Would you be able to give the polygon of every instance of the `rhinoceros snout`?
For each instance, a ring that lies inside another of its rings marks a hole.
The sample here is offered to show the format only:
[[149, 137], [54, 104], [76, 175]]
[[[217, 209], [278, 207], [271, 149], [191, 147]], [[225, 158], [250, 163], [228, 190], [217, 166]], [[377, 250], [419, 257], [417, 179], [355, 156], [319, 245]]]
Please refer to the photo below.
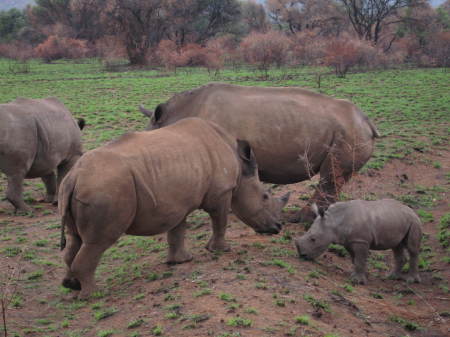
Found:
[[282, 224], [280, 223], [275, 223], [274, 225], [268, 228], [261, 230], [257, 230], [257, 233], [264, 234], [268, 234], [272, 235], [273, 234], [277, 234], [281, 231], [282, 227]]

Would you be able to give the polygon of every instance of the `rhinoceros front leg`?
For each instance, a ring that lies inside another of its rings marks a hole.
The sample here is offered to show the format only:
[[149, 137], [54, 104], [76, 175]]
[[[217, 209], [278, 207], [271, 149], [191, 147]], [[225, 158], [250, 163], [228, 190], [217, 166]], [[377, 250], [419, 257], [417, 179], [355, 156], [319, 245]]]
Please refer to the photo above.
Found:
[[25, 177], [25, 173], [15, 173], [17, 174], [7, 176], [8, 185], [7, 186], [6, 197], [9, 202], [15, 207], [15, 211], [21, 213], [26, 213], [31, 212], [31, 208], [24, 203], [22, 195], [23, 189], [23, 182]]
[[174, 264], [186, 262], [191, 261], [193, 257], [192, 254], [187, 251], [185, 247], [185, 233], [187, 225], [184, 219], [181, 223], [167, 233], [167, 239], [169, 247], [167, 262], [169, 264]]
[[352, 283], [359, 284], [367, 284], [367, 260], [369, 252], [369, 245], [366, 243], [360, 242], [350, 244], [354, 255], [354, 270], [351, 276]]
[[231, 196], [227, 196], [215, 209], [207, 211], [212, 219], [212, 225], [213, 233], [206, 247], [210, 251], [230, 251], [230, 246], [225, 242], [225, 237], [227, 222], [228, 213], [230, 208], [231, 202]]
[[44, 201], [48, 203], [52, 203], [55, 201], [56, 197], [56, 190], [57, 192], [56, 185], [56, 176], [54, 172], [52, 172], [52, 173], [48, 175], [41, 178], [45, 185], [46, 189], [46, 196], [44, 200]]

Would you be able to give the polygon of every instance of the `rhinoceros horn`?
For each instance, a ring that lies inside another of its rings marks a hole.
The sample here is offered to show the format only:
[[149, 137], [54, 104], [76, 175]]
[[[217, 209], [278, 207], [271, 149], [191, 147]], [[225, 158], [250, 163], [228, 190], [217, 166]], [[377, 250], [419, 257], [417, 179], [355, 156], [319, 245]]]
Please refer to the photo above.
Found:
[[140, 111], [146, 116], [149, 118], [153, 118], [152, 117], [154, 113], [154, 112], [147, 109], [141, 104], [139, 107]]

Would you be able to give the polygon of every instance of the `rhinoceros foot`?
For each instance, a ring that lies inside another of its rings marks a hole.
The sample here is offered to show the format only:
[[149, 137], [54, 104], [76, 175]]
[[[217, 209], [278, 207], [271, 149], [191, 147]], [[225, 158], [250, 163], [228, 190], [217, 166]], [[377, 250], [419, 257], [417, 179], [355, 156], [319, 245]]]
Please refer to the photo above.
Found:
[[175, 264], [179, 264], [191, 261], [193, 259], [193, 255], [191, 253], [187, 252], [182, 252], [184, 253], [180, 253], [173, 255], [175, 256], [169, 256], [166, 262], [167, 264], [171, 265]]
[[18, 215], [22, 215], [24, 216], [32, 214], [33, 212], [32, 208], [26, 205], [24, 205], [20, 207], [15, 209], [15, 214]]
[[402, 278], [408, 283], [420, 283], [421, 281], [421, 279], [419, 275], [417, 274], [407, 274]]
[[51, 204], [55, 202], [56, 198], [56, 196], [54, 195], [46, 195], [46, 197], [44, 199], [40, 200], [40, 202], [51, 203]]
[[227, 252], [231, 250], [230, 245], [229, 245], [224, 241], [222, 241], [218, 242], [211, 239], [206, 246], [206, 249], [212, 252], [223, 251], [223, 252]]
[[363, 285], [367, 284], [367, 276], [363, 273], [352, 273], [351, 277], [351, 282], [354, 284], [363, 284]]
[[70, 289], [75, 290], [81, 290], [81, 283], [75, 278], [65, 278], [62, 283], [63, 286]]

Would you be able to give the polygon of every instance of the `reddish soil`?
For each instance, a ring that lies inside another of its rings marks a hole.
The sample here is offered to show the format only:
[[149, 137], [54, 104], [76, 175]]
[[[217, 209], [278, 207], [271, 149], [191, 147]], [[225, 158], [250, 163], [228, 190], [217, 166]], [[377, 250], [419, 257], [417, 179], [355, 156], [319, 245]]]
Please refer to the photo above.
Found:
[[[61, 291], [60, 283], [64, 270], [59, 248], [59, 221], [55, 207], [40, 203], [34, 217], [14, 216], [10, 204], [0, 202], [0, 270], [2, 282], [8, 281], [9, 271], [19, 271], [19, 278], [13, 280], [3, 293], [7, 295], [14, 290], [21, 300], [15, 307], [11, 304], [7, 312], [8, 336], [79, 336], [108, 336], [107, 330], [114, 330], [111, 336], [158, 336], [157, 326], [161, 327], [163, 336], [323, 336], [330, 334], [341, 336], [414, 336], [441, 337], [450, 336], [450, 295], [449, 291], [450, 265], [442, 260], [449, 255], [437, 241], [438, 223], [442, 215], [449, 212], [450, 170], [450, 153], [442, 150], [440, 154], [424, 155], [404, 161], [393, 160], [381, 171], [371, 171], [358, 175], [345, 188], [343, 198], [375, 198], [408, 196], [413, 200], [429, 196], [430, 207], [419, 207], [433, 214], [434, 220], [424, 224], [426, 260], [428, 264], [421, 271], [422, 283], [409, 285], [404, 282], [384, 279], [387, 272], [383, 268], [392, 264], [392, 252], [372, 252], [371, 263], [367, 286], [349, 286], [348, 280], [352, 267], [349, 257], [341, 257], [331, 252], [324, 253], [316, 262], [305, 262], [298, 259], [291, 239], [305, 232], [303, 225], [288, 223], [281, 234], [276, 236], [260, 236], [231, 216], [227, 237], [232, 246], [231, 253], [213, 254], [203, 249], [211, 232], [208, 218], [200, 213], [191, 219], [192, 227], [188, 233], [188, 246], [195, 257], [192, 262], [174, 266], [164, 264], [165, 248], [150, 252], [135, 242], [114, 245], [115, 251], [103, 259], [97, 273], [97, 283], [104, 289], [102, 298], [93, 298], [86, 303], [73, 300], [74, 293]], [[290, 207], [303, 207], [305, 194], [312, 194], [311, 181], [298, 184], [273, 188], [280, 195], [289, 190], [296, 192], [291, 196]], [[112, 307], [119, 310], [111, 316], [100, 320], [95, 319], [95, 312]], [[32, 185], [25, 187], [34, 198], [41, 196], [43, 190]], [[249, 327], [230, 326], [235, 318], [244, 318]], [[295, 317], [309, 315], [309, 326], [297, 323]], [[151, 247], [165, 242], [165, 235], [153, 237], [155, 243]], [[135, 328], [128, 328], [130, 321], [142, 319], [141, 325]], [[321, 301], [314, 306], [307, 302], [308, 296]], [[436, 161], [441, 163], [441, 168], [435, 168], [430, 164]], [[8, 254], [14, 247], [20, 248], [21, 252]], [[26, 258], [29, 251], [36, 253], [34, 258]], [[43, 271], [42, 275], [33, 277], [35, 271]], [[152, 281], [152, 275], [158, 274], [158, 279]], [[4, 187], [4, 178], [0, 183]]]

